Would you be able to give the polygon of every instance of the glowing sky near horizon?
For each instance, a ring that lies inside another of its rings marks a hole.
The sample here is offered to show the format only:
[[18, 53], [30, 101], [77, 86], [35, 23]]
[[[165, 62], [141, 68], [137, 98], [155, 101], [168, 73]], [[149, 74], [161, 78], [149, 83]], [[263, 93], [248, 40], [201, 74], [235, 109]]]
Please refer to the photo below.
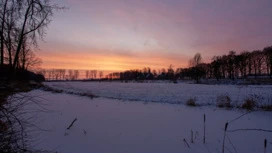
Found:
[[238, 52], [245, 50], [263, 49], [264, 47], [272, 45], [272, 0], [58, 0], [57, 3], [61, 6], [67, 7], [68, 9], [56, 12], [48, 28], [45, 41], [40, 44], [40, 50], [38, 54], [43, 60], [43, 68], [89, 69], [108, 70], [114, 71], [130, 69], [140, 69], [144, 67], [149, 67], [157, 69], [168, 67], [171, 63], [175, 68], [182, 67], [188, 66], [188, 60], [198, 52], [202, 54], [204, 61], [209, 62], [214, 55], [219, 55], [226, 54], [231, 50]]

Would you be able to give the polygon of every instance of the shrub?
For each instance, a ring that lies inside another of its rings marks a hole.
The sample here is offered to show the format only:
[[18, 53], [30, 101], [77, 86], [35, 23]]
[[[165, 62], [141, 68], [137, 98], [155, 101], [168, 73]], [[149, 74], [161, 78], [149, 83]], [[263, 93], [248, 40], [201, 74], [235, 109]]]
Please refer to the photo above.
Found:
[[252, 99], [254, 98], [247, 98], [243, 104], [242, 103], [242, 108], [249, 110], [251, 110], [256, 106], [256, 102]]
[[41, 88], [45, 91], [48, 91], [54, 93], [63, 93], [63, 90], [59, 89], [55, 89], [51, 87], [45, 85]]
[[91, 99], [95, 98], [96, 96], [91, 93], [79, 93], [80, 96], [85, 96], [90, 98]]
[[187, 100], [186, 105], [191, 106], [197, 106], [196, 102], [194, 101], [196, 101], [194, 97], [194, 99], [192, 98], [191, 98]]
[[260, 107], [262, 109], [266, 111], [272, 111], [272, 105], [264, 105]]
[[229, 96], [227, 95], [221, 95], [217, 97], [216, 102], [217, 107], [221, 107], [219, 108], [226, 107], [231, 107], [231, 100]]

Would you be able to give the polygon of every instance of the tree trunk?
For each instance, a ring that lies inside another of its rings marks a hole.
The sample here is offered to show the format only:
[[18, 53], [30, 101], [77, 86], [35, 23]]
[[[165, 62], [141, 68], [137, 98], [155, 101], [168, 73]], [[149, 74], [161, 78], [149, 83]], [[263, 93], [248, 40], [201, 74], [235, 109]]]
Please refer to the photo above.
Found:
[[28, 19], [28, 15], [31, 7], [31, 5], [29, 5], [25, 14], [24, 19], [23, 25], [21, 30], [18, 42], [18, 47], [17, 45], [16, 53], [14, 59], [13, 65], [12, 68], [12, 72], [11, 72], [13, 76], [14, 78], [16, 74], [15, 75], [16, 71], [16, 67], [18, 64], [19, 54], [21, 50], [25, 34], [24, 36], [24, 34], [26, 23]]
[[272, 62], [270, 65], [270, 79], [272, 79]]
[[4, 63], [4, 26], [5, 22], [6, 10], [8, 0], [6, 0], [4, 5], [3, 12], [1, 27], [1, 33], [0, 31], [1, 37], [1, 62], [0, 66], [2, 70], [3, 69]]

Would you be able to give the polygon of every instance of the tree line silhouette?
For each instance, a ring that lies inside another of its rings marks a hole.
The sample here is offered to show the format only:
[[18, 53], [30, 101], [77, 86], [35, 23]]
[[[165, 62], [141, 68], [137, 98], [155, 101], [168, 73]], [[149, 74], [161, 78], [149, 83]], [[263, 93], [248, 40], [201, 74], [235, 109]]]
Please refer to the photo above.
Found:
[[208, 77], [213, 77], [217, 79], [227, 78], [229, 79], [242, 78], [246, 78], [249, 76], [253, 76], [257, 79], [257, 76], [268, 76], [272, 77], [272, 46], [268, 47], [266, 47], [262, 50], [255, 50], [251, 52], [245, 51], [244, 51], [237, 55], [234, 51], [230, 51], [228, 55], [219, 56], [215, 56], [210, 64], [207, 65], [207, 71]]
[[48, 80], [98, 80], [105, 79], [103, 71], [93, 70], [76, 70], [68, 69], [70, 70], [62, 69], [50, 69], [46, 70], [44, 69], [38, 72], [43, 75]]
[[201, 54], [197, 53], [195, 55], [192, 59], [189, 60], [189, 66], [186, 68], [177, 68], [175, 71], [172, 64], [166, 69], [164, 68], [157, 70], [146, 67], [142, 69], [127, 70], [122, 72], [115, 72], [104, 75], [103, 71], [95, 70], [84, 70], [86, 71], [72, 70], [58, 69], [42, 70], [38, 72], [44, 76], [46, 76], [47, 80], [123, 80], [134, 80], [138, 81], [145, 80], [171, 80], [175, 82], [180, 79], [188, 79], [186, 80], [194, 79], [198, 84], [200, 79], [214, 79], [219, 80], [224, 79], [235, 80], [233, 79], [260, 78], [268, 78], [272, 79], [272, 46], [266, 47], [262, 50], [255, 50], [251, 52], [245, 51], [238, 54], [234, 51], [229, 51], [229, 53], [224, 55], [218, 56], [213, 57], [210, 63], [203, 63], [202, 60]]
[[210, 63], [203, 63], [202, 60], [201, 54], [197, 53], [193, 58], [189, 60], [189, 68], [177, 68], [175, 72], [172, 65], [170, 65], [167, 70], [163, 68], [163, 69], [157, 71], [155, 70], [151, 70], [148, 66], [142, 70], [130, 70], [122, 72], [117, 72], [107, 75], [107, 79], [120, 80], [157, 80], [172, 80], [174, 81], [180, 79], [194, 79], [198, 83], [201, 78], [208, 79], [214, 79], [218, 80], [223, 79], [228, 79], [232, 80], [236, 79], [257, 78], [272, 78], [272, 45], [263, 49], [264, 50], [255, 50], [250, 52], [248, 51], [244, 51], [238, 54], [234, 51], [229, 51], [229, 53], [225, 55], [219, 56], [214, 56]]
[[196, 53], [193, 58], [189, 60], [189, 66], [186, 68], [177, 68], [175, 71], [172, 64], [166, 69], [164, 68], [157, 70], [146, 67], [142, 69], [127, 70], [122, 72], [115, 72], [104, 75], [103, 71], [93, 70], [85, 70], [85, 76], [78, 71], [80, 70], [71, 70], [59, 69], [43, 70], [41, 73], [49, 80], [76, 80], [80, 79], [89, 80], [120, 80], [124, 81], [134, 80], [138, 81], [145, 80], [170, 80], [175, 82], [180, 79], [185, 79], [189, 80], [192, 79], [199, 83], [200, 79], [214, 79], [219, 80], [224, 79], [235, 80], [233, 79], [262, 78], [268, 78], [272, 79], [272, 46], [270, 46], [263, 49], [264, 50], [244, 51], [238, 54], [234, 51], [229, 51], [229, 53], [224, 55], [219, 56], [215, 56], [212, 58], [210, 63], [203, 63], [201, 54]]

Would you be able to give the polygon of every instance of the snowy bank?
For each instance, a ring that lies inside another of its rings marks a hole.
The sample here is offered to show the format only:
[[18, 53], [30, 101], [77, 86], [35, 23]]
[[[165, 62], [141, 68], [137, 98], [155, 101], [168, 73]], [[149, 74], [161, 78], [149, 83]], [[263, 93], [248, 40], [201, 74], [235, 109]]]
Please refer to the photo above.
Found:
[[192, 98], [196, 99], [196, 103], [200, 105], [216, 105], [218, 97], [222, 96], [228, 96], [231, 101], [231, 105], [236, 107], [240, 107], [244, 103], [246, 99], [253, 99], [260, 106], [268, 105], [272, 105], [272, 85], [210, 85], [196, 84], [180, 83], [176, 84], [170, 83], [131, 83], [109, 82], [47, 82], [44, 84], [53, 88], [63, 90], [68, 92], [85, 93], [91, 93], [100, 97], [116, 99], [125, 100], [139, 101], [152, 102], [167, 103], [176, 104], [185, 104], [188, 99]]

